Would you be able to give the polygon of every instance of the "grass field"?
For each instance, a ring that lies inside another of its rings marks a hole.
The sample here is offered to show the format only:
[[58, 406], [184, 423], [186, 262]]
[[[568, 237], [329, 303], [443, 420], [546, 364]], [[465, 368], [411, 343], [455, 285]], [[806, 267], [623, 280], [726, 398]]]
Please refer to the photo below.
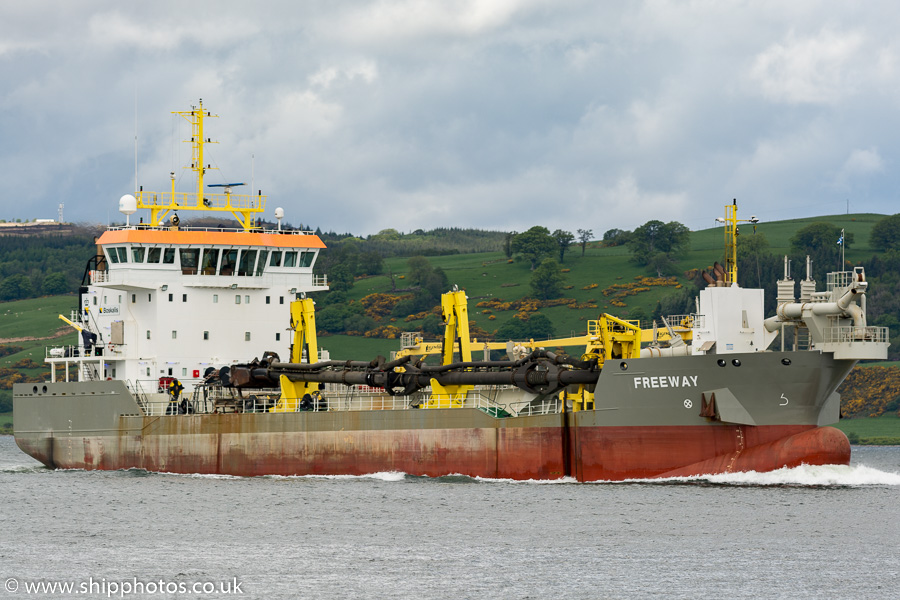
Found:
[[[636, 277], [651, 275], [647, 270], [631, 261], [629, 251], [623, 247], [602, 248], [593, 242], [582, 257], [580, 246], [572, 246], [561, 266], [571, 271], [563, 274], [569, 287], [562, 295], [582, 303], [595, 299], [598, 309], [575, 310], [561, 307], [540, 310], [554, 323], [556, 336], [578, 335], [585, 332], [587, 320], [596, 318], [603, 311], [622, 318], [630, 318], [637, 309], [646, 314], [652, 313], [659, 299], [674, 292], [673, 287], [652, 287], [649, 291], [625, 298], [625, 307], [614, 307], [601, 292], [612, 285], [633, 282]], [[429, 257], [431, 265], [444, 269], [450, 282], [465, 290], [469, 299], [469, 316], [484, 330], [493, 331], [514, 316], [515, 311], [494, 312], [495, 320], [490, 320], [475, 305], [482, 299], [500, 298], [506, 301], [518, 300], [530, 294], [530, 264], [525, 261], [508, 261], [501, 252]], [[825, 221], [854, 234], [855, 240], [846, 257], [852, 261], [867, 259], [872, 253], [869, 242], [871, 228], [884, 215], [870, 214], [848, 214], [757, 224], [757, 231], [766, 235], [774, 253], [788, 252], [791, 239], [798, 229], [818, 221]], [[678, 262], [679, 272], [708, 267], [715, 261], [723, 262], [724, 230], [720, 227], [691, 232], [691, 250]], [[391, 278], [385, 275], [358, 280], [349, 294], [351, 299], [358, 300], [371, 293], [386, 293], [392, 291]], [[386, 271], [393, 272], [395, 289], [406, 288], [407, 258], [392, 258], [385, 261]], [[321, 339], [321, 345], [343, 359], [353, 348], [340, 335]], [[399, 319], [391, 324], [403, 330], [417, 330], [418, 322], [406, 323]], [[752, 225], [745, 224], [740, 226], [743, 235], [750, 235]], [[677, 280], [681, 285], [690, 285], [690, 281], [682, 275]], [[593, 284], [597, 287], [584, 290]]]
[[[561, 307], [540, 310], [553, 322], [556, 336], [578, 335], [585, 332], [587, 320], [596, 318], [602, 311], [627, 319], [638, 309], [646, 314], [652, 313], [659, 299], [675, 291], [673, 287], [652, 287], [649, 291], [625, 298], [625, 307], [614, 307], [601, 292], [612, 285], [633, 282], [636, 277], [652, 274], [632, 262], [628, 250], [623, 247], [602, 248], [593, 242], [582, 257], [580, 245], [573, 245], [566, 254], [562, 267], [567, 269], [564, 296], [582, 303], [594, 300], [598, 308], [577, 310]], [[506, 301], [518, 300], [530, 294], [530, 265], [525, 261], [509, 262], [501, 252], [429, 257], [431, 265], [444, 269], [450, 282], [465, 290], [469, 299], [469, 317], [490, 333], [514, 316], [515, 311], [494, 312], [494, 321], [475, 306], [480, 300], [501, 298]], [[64, 324], [56, 318], [58, 314], [68, 315], [76, 302], [74, 296], [60, 296], [0, 304], [0, 338], [50, 336]], [[790, 244], [790, 237], [800, 228], [816, 221], [826, 221], [855, 234], [855, 242], [847, 256], [851, 260], [867, 258], [872, 254], [868, 245], [871, 228], [882, 216], [873, 214], [849, 214], [760, 223], [756, 230], [765, 234], [774, 252], [786, 251]], [[678, 263], [679, 271], [707, 267], [717, 260], [723, 261], [724, 232], [721, 227], [691, 232], [691, 249]], [[320, 338], [320, 345], [330, 351], [335, 358], [365, 359], [378, 354], [384, 355], [399, 347], [399, 341], [339, 336], [329, 336]], [[384, 293], [407, 287], [408, 258], [385, 259], [385, 271], [394, 273], [393, 286], [388, 274], [358, 280], [349, 294], [351, 299], [358, 300], [371, 293]], [[0, 359], [0, 366], [6, 366], [27, 357], [41, 362], [46, 341], [15, 342], [23, 348], [22, 352]], [[391, 323], [404, 331], [418, 330], [418, 322], [407, 323], [400, 318]], [[747, 236], [752, 226], [744, 223], [741, 230]], [[683, 275], [677, 279], [680, 284], [688, 286], [689, 282]], [[65, 343], [77, 342], [74, 331]], [[285, 322], [289, 318], [285, 309]]]
[[834, 426], [843, 431], [853, 443], [875, 445], [900, 445], [900, 418], [896, 415], [867, 418], [843, 419]]

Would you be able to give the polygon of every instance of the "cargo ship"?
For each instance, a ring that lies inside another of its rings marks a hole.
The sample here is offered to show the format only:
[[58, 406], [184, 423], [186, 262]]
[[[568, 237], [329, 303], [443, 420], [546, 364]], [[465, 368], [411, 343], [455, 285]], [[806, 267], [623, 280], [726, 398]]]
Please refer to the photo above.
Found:
[[[822, 292], [808, 274], [797, 286], [787, 270], [779, 282], [776, 315], [765, 318], [762, 291], [737, 286], [737, 204], [725, 205], [725, 265], [716, 264], [696, 302], [696, 313], [666, 317], [659, 329], [601, 313], [582, 336], [552, 340], [479, 341], [470, 337], [466, 292], [453, 288], [442, 297], [443, 340], [428, 343], [415, 333], [405, 334], [395, 356], [333, 360], [317, 344], [314, 301], [307, 294], [328, 289], [327, 278], [312, 273], [323, 243], [314, 233], [280, 228], [284, 211], [276, 208], [277, 229], [261, 225], [266, 196], [234, 193], [241, 183], [221, 183], [215, 194], [204, 187], [204, 120], [214, 116], [200, 104], [179, 114], [191, 125], [192, 163], [198, 181], [197, 192], [175, 192], [175, 176], [167, 193], [136, 191], [119, 199], [126, 225], [110, 227], [97, 239], [97, 251], [87, 266], [76, 309], [65, 320], [78, 332], [76, 344], [46, 349], [51, 381], [14, 386], [14, 432], [18, 447], [50, 468], [148, 471], [237, 475], [355, 475], [391, 471], [424, 476], [460, 475], [517, 480], [571, 478], [581, 482], [689, 476], [744, 471], [767, 471], [804, 464], [849, 464], [850, 446], [845, 434], [832, 426], [841, 416], [838, 387], [858, 360], [887, 358], [888, 330], [866, 324], [865, 297], [868, 286], [862, 267], [829, 274]], [[195, 211], [207, 216], [234, 215], [237, 227], [182, 227], [177, 211]], [[148, 211], [148, 222], [130, 223], [137, 210]], [[560, 348], [579, 348], [573, 356]]]

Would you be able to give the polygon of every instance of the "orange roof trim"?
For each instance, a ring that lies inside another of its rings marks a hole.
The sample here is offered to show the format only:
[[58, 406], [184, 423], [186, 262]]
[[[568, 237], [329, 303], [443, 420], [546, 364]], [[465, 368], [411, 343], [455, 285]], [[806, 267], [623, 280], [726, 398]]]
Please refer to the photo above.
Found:
[[128, 243], [133, 244], [155, 244], [205, 246], [211, 245], [224, 246], [261, 246], [306, 249], [318, 249], [325, 248], [325, 244], [315, 235], [278, 234], [246, 232], [190, 231], [149, 229], [108, 230], [104, 232], [96, 242], [101, 245]]

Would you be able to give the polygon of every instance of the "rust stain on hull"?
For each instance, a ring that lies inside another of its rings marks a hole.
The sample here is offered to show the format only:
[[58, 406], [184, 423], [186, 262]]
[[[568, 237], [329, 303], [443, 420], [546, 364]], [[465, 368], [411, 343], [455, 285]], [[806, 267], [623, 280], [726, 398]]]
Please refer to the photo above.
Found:
[[743, 426], [725, 425], [695, 426], [593, 426], [563, 425], [564, 415], [542, 417], [514, 426], [483, 416], [468, 414], [453, 427], [435, 411], [407, 412], [401, 416], [381, 415], [288, 414], [278, 420], [271, 415], [199, 415], [175, 418], [123, 417], [119, 429], [104, 435], [97, 433], [55, 437], [44, 435], [16, 436], [21, 449], [50, 467], [115, 470], [135, 467], [159, 472], [227, 474], [241, 476], [329, 474], [361, 475], [376, 472], [395, 471], [427, 476], [458, 474], [490, 478], [529, 479], [558, 479], [568, 474], [580, 481], [614, 480], [695, 475], [751, 470], [766, 471], [805, 464], [849, 464], [850, 446], [843, 433], [833, 428], [804, 425]]

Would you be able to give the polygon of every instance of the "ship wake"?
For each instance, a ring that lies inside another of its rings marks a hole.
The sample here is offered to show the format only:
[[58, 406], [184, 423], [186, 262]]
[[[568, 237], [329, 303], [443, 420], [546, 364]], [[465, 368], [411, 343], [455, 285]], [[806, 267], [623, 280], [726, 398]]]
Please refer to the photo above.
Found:
[[842, 465], [803, 465], [793, 468], [783, 468], [767, 472], [757, 472], [753, 471], [708, 475], [654, 479], [632, 479], [616, 483], [673, 484], [702, 485], [744, 486], [851, 487], [874, 486], [900, 486], [900, 473], [883, 471], [863, 465], [852, 466]]

